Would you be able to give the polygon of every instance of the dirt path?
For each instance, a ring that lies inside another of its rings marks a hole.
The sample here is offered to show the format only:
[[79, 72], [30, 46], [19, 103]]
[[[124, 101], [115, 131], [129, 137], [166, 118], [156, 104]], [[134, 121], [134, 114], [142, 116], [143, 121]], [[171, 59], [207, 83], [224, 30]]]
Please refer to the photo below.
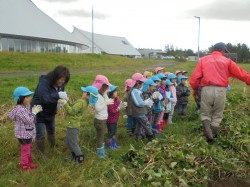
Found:
[[[0, 78], [16, 77], [25, 76], [37, 76], [45, 74], [47, 74], [47, 72], [41, 72], [37, 71], [39, 72], [18, 72], [4, 73], [0, 73]], [[160, 62], [162, 63], [155, 64], [151, 66], [146, 66], [140, 69], [154, 69], [154, 68], [159, 66], [164, 67], [168, 67], [175, 66], [179, 64], [179, 62]], [[103, 68], [105, 69], [98, 69], [88, 70], [84, 69], [76, 70], [71, 70], [70, 73], [73, 74], [87, 73], [96, 72], [107, 72], [111, 70], [107, 68]], [[126, 68], [112, 68], [112, 71], [123, 71], [136, 69], [133, 67], [128, 67]], [[139, 67], [137, 68], [139, 69]]]

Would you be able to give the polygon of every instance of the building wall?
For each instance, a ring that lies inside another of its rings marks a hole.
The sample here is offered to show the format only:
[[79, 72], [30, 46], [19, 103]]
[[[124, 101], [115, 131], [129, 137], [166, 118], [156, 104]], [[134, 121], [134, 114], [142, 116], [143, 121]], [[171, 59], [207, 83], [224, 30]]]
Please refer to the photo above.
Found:
[[20, 39], [5, 37], [1, 37], [0, 35], [0, 51], [6, 51], [25, 52], [45, 52], [64, 53], [80, 53], [82, 50], [80, 44], [79, 46], [75, 45], [64, 44], [51, 41], [46, 41], [34, 39]]

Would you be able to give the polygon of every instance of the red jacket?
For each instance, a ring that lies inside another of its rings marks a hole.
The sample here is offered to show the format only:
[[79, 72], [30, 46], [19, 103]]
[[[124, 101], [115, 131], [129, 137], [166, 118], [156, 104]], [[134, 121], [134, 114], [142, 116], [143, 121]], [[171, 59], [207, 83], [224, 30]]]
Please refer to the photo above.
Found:
[[119, 112], [118, 108], [120, 104], [120, 99], [118, 98], [114, 98], [114, 104], [108, 105], [108, 116], [107, 123], [117, 123], [119, 118]]
[[240, 80], [246, 82], [249, 86], [250, 82], [250, 76], [247, 71], [241, 68], [234, 62], [232, 60], [225, 57], [219, 52], [218, 51], [214, 51], [211, 55], [205, 56], [200, 59], [193, 72], [190, 78], [190, 83], [191, 87], [195, 90], [197, 90], [199, 86], [203, 87], [213, 85], [217, 86], [226, 87], [228, 86], [228, 77], [232, 77], [240, 79]]

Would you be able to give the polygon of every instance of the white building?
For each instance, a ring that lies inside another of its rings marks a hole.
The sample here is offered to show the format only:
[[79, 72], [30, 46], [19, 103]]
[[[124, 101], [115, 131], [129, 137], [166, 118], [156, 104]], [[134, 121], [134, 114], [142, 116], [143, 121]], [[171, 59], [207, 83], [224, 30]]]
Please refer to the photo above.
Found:
[[0, 51], [7, 51], [30, 52], [48, 52], [77, 53], [82, 52], [82, 50], [89, 48], [78, 40], [68, 31], [39, 9], [31, 0], [0, 0]]
[[[117, 36], [113, 36], [98, 34], [94, 33], [93, 41], [94, 45], [94, 53], [101, 54], [106, 54], [117, 55], [122, 56], [133, 57], [137, 58], [142, 56], [141, 55], [130, 43], [126, 38]], [[89, 46], [90, 47], [82, 52], [86, 53], [92, 53], [92, 33], [90, 32], [84, 31], [77, 28], [74, 28], [73, 33], [72, 33], [80, 42], [85, 44]]]

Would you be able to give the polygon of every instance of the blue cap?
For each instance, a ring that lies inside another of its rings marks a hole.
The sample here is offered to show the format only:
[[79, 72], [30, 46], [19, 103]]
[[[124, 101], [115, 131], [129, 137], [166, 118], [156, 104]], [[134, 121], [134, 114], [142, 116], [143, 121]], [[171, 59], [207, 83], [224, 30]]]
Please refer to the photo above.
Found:
[[157, 75], [159, 79], [165, 79], [163, 78], [167, 79], [167, 76], [166, 76], [162, 73], [158, 74]]
[[227, 48], [226, 44], [222, 42], [218, 42], [220, 43], [216, 43], [213, 47], [214, 50], [217, 51], [225, 50], [226, 53], [230, 53]]
[[147, 79], [144, 83], [142, 89], [143, 92], [146, 92], [151, 84], [152, 87], [153, 86], [157, 86], [157, 83], [156, 85], [152, 79]]
[[98, 93], [98, 89], [96, 87], [92, 86], [89, 86], [85, 87], [81, 87], [81, 90], [85, 92], [88, 92], [92, 95], [96, 97], [97, 97]]
[[168, 76], [169, 81], [170, 79], [174, 79], [178, 77], [174, 74], [172, 73], [171, 72]]
[[98, 99], [99, 98], [92, 95], [90, 95], [89, 100], [89, 104], [93, 106], [95, 105]]
[[181, 84], [182, 79], [187, 79], [189, 78], [183, 75], [182, 75], [178, 77], [177, 83], [178, 85]]
[[20, 96], [28, 96], [34, 93], [32, 92], [27, 88], [25, 87], [17, 87], [14, 91], [13, 95], [14, 97], [14, 101], [16, 104]]
[[165, 83], [165, 86], [169, 86], [175, 84], [173, 83], [172, 83], [168, 78]]
[[160, 83], [161, 79], [157, 76], [159, 75], [155, 75], [150, 78], [151, 79], [154, 81], [159, 81]]
[[116, 90], [117, 88], [117, 86], [113, 85], [112, 84], [109, 88], [109, 92], [112, 92]]

